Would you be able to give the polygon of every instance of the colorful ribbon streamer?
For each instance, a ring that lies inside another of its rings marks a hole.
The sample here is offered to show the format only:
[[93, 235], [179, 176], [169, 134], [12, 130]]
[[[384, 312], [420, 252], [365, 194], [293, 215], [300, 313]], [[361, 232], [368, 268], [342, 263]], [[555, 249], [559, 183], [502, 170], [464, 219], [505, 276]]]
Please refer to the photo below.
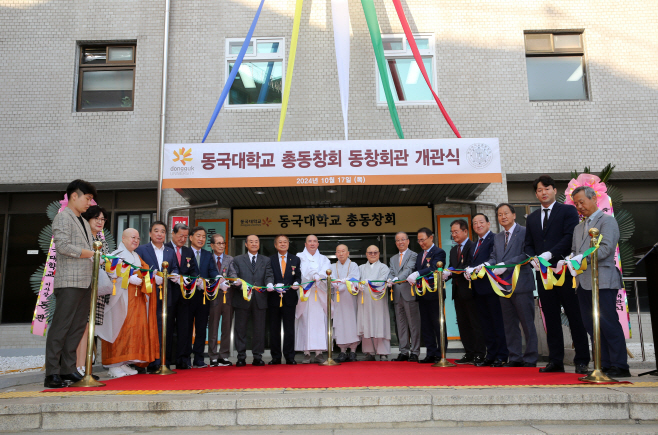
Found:
[[350, 22], [348, 0], [331, 0], [333, 28], [339, 86], [342, 113], [344, 124], [345, 140], [348, 140], [348, 113], [349, 91], [350, 46]]
[[301, 17], [303, 2], [303, 0], [296, 0], [296, 5], [293, 26], [292, 36], [290, 49], [287, 68], [281, 109], [279, 129], [278, 132], [277, 141], [280, 141], [286, 116], [289, 97], [294, 67]]

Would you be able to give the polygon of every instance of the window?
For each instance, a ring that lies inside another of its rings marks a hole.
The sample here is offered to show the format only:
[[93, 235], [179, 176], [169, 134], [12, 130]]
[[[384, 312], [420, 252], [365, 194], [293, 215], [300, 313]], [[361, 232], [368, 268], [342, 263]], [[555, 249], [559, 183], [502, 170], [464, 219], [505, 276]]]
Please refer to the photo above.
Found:
[[[228, 106], [256, 105], [280, 105], [282, 100], [283, 88], [284, 60], [285, 49], [283, 38], [252, 38], [229, 93]], [[226, 39], [226, 78], [230, 74], [245, 39]]]
[[133, 110], [134, 104], [135, 47], [135, 45], [86, 45], [80, 47], [79, 75], [77, 111], [128, 111]]
[[526, 60], [528, 79], [529, 95], [530, 101], [551, 100], [587, 100], [583, 42], [582, 33], [525, 33], [525, 42]]
[[[425, 81], [411, 51], [410, 47], [404, 34], [400, 35], [382, 35], [383, 44], [386, 60], [389, 83], [394, 99], [397, 103], [410, 103], [434, 101], [432, 94]], [[423, 60], [424, 65], [433, 88], [435, 86], [434, 59], [434, 37], [430, 34], [419, 34], [414, 36], [419, 51]], [[378, 90], [376, 99], [380, 103], [387, 103], [381, 78], [377, 69]]]
[[116, 220], [117, 230], [115, 234], [117, 238], [117, 246], [120, 243], [123, 231], [128, 228], [136, 229], [139, 233], [140, 237], [140, 244], [148, 243], [150, 239], [149, 234], [150, 224], [156, 220], [156, 214], [151, 212], [131, 212], [129, 213], [125, 213], [117, 214]]

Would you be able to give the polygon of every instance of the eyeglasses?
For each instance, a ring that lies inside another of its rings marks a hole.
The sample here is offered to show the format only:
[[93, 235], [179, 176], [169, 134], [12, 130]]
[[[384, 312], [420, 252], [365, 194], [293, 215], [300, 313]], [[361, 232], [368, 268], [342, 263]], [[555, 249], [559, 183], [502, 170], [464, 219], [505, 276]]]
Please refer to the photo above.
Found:
[[408, 238], [403, 238], [405, 239], [396, 239], [395, 241], [396, 243], [403, 242], [409, 240]]
[[377, 252], [365, 252], [369, 255], [378, 255], [379, 253], [379, 251], [375, 251]]
[[100, 222], [105, 222], [108, 220], [104, 218], [100, 218], [99, 217], [95, 218], [91, 218], [94, 219]]
[[421, 239], [417, 239], [418, 243], [422, 243], [429, 239], [429, 237], [427, 238]]

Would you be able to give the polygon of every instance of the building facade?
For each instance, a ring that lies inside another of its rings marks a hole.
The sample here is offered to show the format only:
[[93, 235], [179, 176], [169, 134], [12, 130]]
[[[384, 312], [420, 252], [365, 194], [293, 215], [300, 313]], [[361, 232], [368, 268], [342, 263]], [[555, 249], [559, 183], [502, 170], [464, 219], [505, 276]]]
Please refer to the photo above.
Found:
[[[170, 212], [191, 220], [224, 220], [232, 254], [242, 253], [242, 236], [235, 236], [233, 215], [237, 209], [428, 206], [431, 225], [440, 232], [440, 216], [467, 216], [484, 211], [495, 222], [493, 203], [508, 202], [519, 205], [519, 221], [538, 204], [530, 184], [538, 174], [549, 173], [565, 188], [572, 171], [590, 167], [594, 173], [610, 162], [616, 166], [612, 182], [621, 189], [638, 225], [632, 241], [637, 249], [658, 241], [647, 225], [658, 212], [658, 160], [655, 156], [658, 129], [658, 31], [650, 19], [658, 10], [655, 1], [635, 1], [632, 6], [602, 1], [499, 1], [495, 2], [406, 0], [402, 3], [434, 88], [463, 137], [500, 139], [502, 182], [483, 185], [393, 186], [358, 189], [321, 187], [163, 190], [160, 217], [170, 208], [219, 202], [217, 206]], [[0, 105], [0, 143], [6, 162], [0, 177], [0, 260], [1, 298], [0, 323], [30, 323], [36, 298], [30, 289], [29, 276], [44, 260], [37, 236], [47, 223], [46, 206], [62, 197], [66, 184], [77, 177], [94, 182], [99, 190], [99, 202], [109, 213], [108, 229], [116, 234], [128, 226], [138, 226], [146, 243], [148, 225], [156, 218], [161, 120], [165, 2], [115, 0], [97, 1], [0, 0], [0, 77], [4, 104]], [[171, 2], [164, 143], [199, 143], [259, 4], [256, 0]], [[292, 32], [295, 0], [266, 1], [254, 32], [253, 45], [207, 140], [210, 144], [276, 141]], [[344, 140], [330, 0], [304, 2], [290, 97], [282, 141]], [[448, 138], [455, 137], [431, 96], [408, 49], [401, 24], [391, 1], [375, 0], [397, 110], [405, 138]], [[360, 2], [349, 2], [351, 41], [348, 139], [397, 139], [378, 74], [370, 36]], [[356, 259], [365, 242], [379, 244], [387, 257], [393, 256], [392, 232], [354, 234], [321, 241], [322, 252], [332, 253], [336, 240], [348, 240]], [[264, 254], [274, 250], [269, 238], [264, 237]], [[298, 250], [303, 242], [300, 235], [293, 243]]]

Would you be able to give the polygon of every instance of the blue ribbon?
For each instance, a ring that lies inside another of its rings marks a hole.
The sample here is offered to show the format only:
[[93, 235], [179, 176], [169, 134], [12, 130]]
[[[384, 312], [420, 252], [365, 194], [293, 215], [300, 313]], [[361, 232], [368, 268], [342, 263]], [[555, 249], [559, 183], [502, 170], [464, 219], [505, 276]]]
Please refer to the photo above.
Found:
[[[260, 4], [257, 10], [256, 14], [233, 67], [226, 82], [210, 120], [203, 138], [202, 144], [206, 139], [213, 126], [233, 83], [249, 45], [257, 23], [260, 14], [265, 0], [261, 0]], [[254, 51], [258, 48], [254, 47]]]

